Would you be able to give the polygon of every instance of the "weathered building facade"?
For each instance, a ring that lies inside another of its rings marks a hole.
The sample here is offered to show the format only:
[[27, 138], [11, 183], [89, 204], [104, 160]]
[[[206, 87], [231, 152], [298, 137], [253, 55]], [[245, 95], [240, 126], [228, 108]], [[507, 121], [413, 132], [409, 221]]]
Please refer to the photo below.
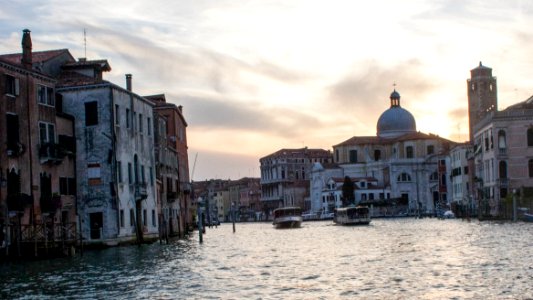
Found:
[[43, 244], [47, 247], [56, 247], [60, 243], [73, 243], [76, 239], [76, 220], [75, 153], [73, 123], [73, 116], [63, 113], [60, 98], [56, 98], [56, 79], [43, 71], [44, 62], [53, 62], [62, 58], [72, 58], [65, 50], [38, 52], [33, 52], [30, 31], [24, 30], [22, 41], [22, 53], [0, 55], [0, 93], [2, 100], [0, 108], [0, 192], [0, 247], [8, 250], [16, 245], [16, 251], [22, 252], [27, 244], [36, 251], [32, 254], [37, 255]]
[[58, 93], [62, 95], [64, 111], [76, 116], [75, 128], [77, 139], [77, 168], [78, 206], [80, 211], [81, 231], [87, 242], [110, 245], [151, 240], [158, 237], [157, 205], [155, 191], [155, 162], [153, 144], [153, 103], [131, 91], [131, 76], [127, 76], [125, 89], [102, 79], [102, 72], [111, 69], [105, 60], [86, 61], [86, 59], [64, 65]]

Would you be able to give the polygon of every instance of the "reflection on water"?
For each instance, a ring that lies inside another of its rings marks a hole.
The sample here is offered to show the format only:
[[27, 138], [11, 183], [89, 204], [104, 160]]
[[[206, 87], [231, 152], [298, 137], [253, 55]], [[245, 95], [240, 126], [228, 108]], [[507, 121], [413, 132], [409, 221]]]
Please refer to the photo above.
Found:
[[230, 223], [208, 230], [201, 245], [195, 235], [188, 240], [177, 240], [168, 245], [157, 244], [114, 248], [87, 252], [81, 257], [0, 265], [0, 298], [83, 299], [220, 299], [321, 299], [341, 298], [402, 299], [480, 299], [517, 299], [533, 298], [533, 227], [531, 223], [467, 223], [460, 220], [412, 219], [373, 220], [371, 226], [355, 227], [340, 227], [328, 222], [304, 222], [301, 229], [277, 230], [267, 223], [237, 224], [235, 235]]

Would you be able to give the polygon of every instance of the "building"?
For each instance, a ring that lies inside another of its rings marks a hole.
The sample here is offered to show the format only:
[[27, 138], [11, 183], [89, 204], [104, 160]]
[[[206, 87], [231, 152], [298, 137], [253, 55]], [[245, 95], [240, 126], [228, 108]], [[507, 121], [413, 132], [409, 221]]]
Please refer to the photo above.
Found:
[[182, 112], [182, 107], [171, 103], [167, 103], [165, 95], [161, 95], [144, 96], [155, 104], [154, 113], [156, 139], [155, 151], [157, 164], [156, 171], [156, 176], [160, 183], [160, 189], [158, 193], [162, 207], [162, 221], [165, 226], [165, 231], [172, 235], [178, 235], [182, 236], [192, 225], [190, 191], [187, 154], [186, 128], [187, 124], [184, 119]]
[[309, 181], [312, 168], [314, 163], [331, 163], [333, 159], [330, 151], [319, 149], [310, 149], [306, 147], [298, 149], [282, 149], [260, 159], [261, 179], [261, 201], [265, 215], [269, 216], [273, 209], [284, 206], [298, 206], [308, 210], [305, 204], [305, 200], [309, 195]]
[[450, 169], [449, 167], [450, 179], [450, 201], [451, 207], [456, 216], [460, 217], [473, 215], [477, 208], [477, 201], [474, 201], [471, 185], [472, 185], [470, 170], [473, 168], [469, 165], [473, 154], [473, 146], [468, 142], [455, 145], [450, 150]]
[[493, 111], [497, 111], [498, 107], [497, 102], [497, 80], [492, 74], [492, 69], [485, 66], [480, 62], [478, 67], [471, 70], [471, 78], [467, 80], [468, 109], [469, 119], [469, 133], [470, 141], [474, 141], [474, 126], [478, 123], [488, 114]]
[[153, 120], [153, 102], [132, 92], [132, 75], [126, 75], [126, 85], [125, 89], [103, 79], [102, 73], [111, 69], [106, 60], [82, 60], [63, 63], [58, 91], [62, 96], [64, 111], [73, 115], [76, 119], [75, 128], [77, 139], [77, 159], [76, 168], [77, 172], [78, 204], [81, 222], [80, 226], [82, 234], [88, 244], [116, 245], [121, 243], [142, 242], [156, 239], [159, 235], [156, 196]]
[[71, 59], [70, 54], [65, 50], [33, 52], [30, 31], [26, 29], [23, 33], [22, 42], [22, 53], [0, 55], [0, 93], [2, 100], [0, 107], [0, 202], [0, 248], [20, 254], [40, 255], [42, 251], [61, 248], [76, 242], [77, 236], [77, 220], [75, 163], [76, 157], [74, 122], [73, 116], [64, 112], [62, 108], [61, 98], [56, 94], [56, 79], [43, 68], [43, 62], [54, 62], [63, 58]]
[[400, 204], [405, 206], [405, 214], [438, 214], [448, 204], [447, 193], [446, 157], [450, 148], [455, 143], [435, 135], [422, 133], [416, 130], [416, 121], [410, 112], [400, 106], [400, 95], [395, 89], [390, 95], [390, 108], [383, 112], [377, 122], [377, 136], [355, 136], [339, 144], [333, 146], [335, 165], [322, 167], [316, 166], [311, 183], [311, 212], [317, 213], [323, 210], [323, 194], [329, 190], [328, 182], [334, 178], [367, 178], [361, 183], [370, 184], [375, 188], [369, 192], [359, 192], [367, 195], [367, 203], [372, 204], [368, 199], [373, 196], [376, 204], [385, 204], [383, 200], [390, 196], [388, 203], [392, 206]]

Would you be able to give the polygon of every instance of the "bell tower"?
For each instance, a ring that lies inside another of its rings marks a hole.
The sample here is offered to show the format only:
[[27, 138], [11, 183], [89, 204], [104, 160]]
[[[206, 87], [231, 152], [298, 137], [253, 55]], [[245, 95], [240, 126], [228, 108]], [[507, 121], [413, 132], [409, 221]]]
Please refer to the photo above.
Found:
[[470, 142], [473, 142], [474, 133], [473, 128], [476, 124], [493, 111], [497, 111], [497, 86], [496, 77], [492, 76], [492, 69], [485, 66], [480, 62], [478, 67], [471, 70], [471, 78], [467, 80], [468, 102], [469, 126], [469, 134]]

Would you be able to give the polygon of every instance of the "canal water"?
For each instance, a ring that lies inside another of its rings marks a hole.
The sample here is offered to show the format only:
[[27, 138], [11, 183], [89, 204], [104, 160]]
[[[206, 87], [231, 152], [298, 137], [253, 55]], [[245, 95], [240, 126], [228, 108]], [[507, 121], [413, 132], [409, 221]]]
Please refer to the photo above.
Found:
[[306, 222], [298, 229], [276, 230], [268, 223], [237, 223], [235, 234], [230, 223], [206, 230], [203, 244], [199, 244], [196, 231], [189, 239], [171, 241], [168, 245], [153, 244], [87, 251], [81, 256], [43, 261], [5, 263], [0, 265], [0, 298], [6, 299], [283, 299], [533, 299], [533, 223], [495, 223], [472, 221], [404, 218], [406, 219], [374, 219], [370, 226], [354, 227], [334, 226], [330, 221]]

